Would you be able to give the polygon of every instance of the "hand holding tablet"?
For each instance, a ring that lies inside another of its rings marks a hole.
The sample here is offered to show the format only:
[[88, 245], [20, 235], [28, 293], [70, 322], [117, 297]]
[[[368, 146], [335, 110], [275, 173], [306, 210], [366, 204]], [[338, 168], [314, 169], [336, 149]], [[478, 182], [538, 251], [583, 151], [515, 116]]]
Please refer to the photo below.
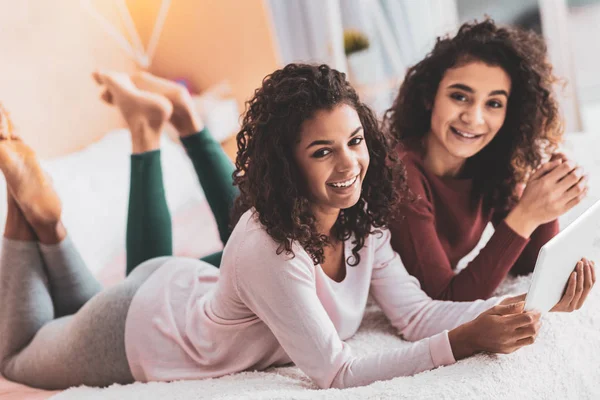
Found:
[[539, 253], [532, 279], [531, 285], [526, 297], [525, 310], [537, 310], [542, 312], [553, 311], [570, 311], [580, 308], [595, 281], [594, 262], [586, 260], [585, 256], [597, 257], [600, 253], [600, 201], [598, 201], [573, 222], [542, 247]]
[[571, 312], [580, 309], [584, 303], [591, 289], [594, 285], [596, 280], [595, 269], [595, 263], [584, 258], [577, 265], [575, 269], [570, 275], [565, 292], [562, 298], [550, 311], [553, 312]]

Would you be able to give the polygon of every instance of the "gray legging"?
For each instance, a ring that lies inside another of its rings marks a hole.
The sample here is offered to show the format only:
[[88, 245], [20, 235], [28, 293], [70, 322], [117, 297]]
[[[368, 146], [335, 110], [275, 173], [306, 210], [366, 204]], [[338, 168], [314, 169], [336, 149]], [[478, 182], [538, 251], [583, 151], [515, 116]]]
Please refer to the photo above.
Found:
[[56, 245], [45, 245], [35, 242], [28, 242], [3, 239], [0, 261], [0, 364], [2, 374], [8, 379], [35, 387], [46, 389], [64, 389], [75, 385], [105, 386], [115, 383], [130, 383], [134, 381], [127, 361], [124, 341], [125, 323], [129, 306], [137, 290], [146, 279], [170, 257], [162, 257], [149, 260], [141, 265], [124, 281], [111, 288], [104, 290], [98, 281], [92, 276], [69, 237]]

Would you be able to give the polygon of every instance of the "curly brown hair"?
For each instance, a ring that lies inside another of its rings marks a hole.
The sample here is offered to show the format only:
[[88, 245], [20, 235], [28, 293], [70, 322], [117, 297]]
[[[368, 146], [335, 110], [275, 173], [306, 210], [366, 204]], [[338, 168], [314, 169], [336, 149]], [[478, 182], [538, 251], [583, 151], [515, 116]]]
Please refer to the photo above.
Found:
[[363, 246], [366, 237], [387, 224], [393, 215], [396, 203], [402, 200], [402, 194], [407, 188], [405, 167], [398, 162], [393, 151], [394, 141], [383, 133], [373, 112], [361, 101], [344, 74], [324, 65], [290, 64], [265, 77], [260, 88], [256, 90], [252, 99], [247, 102], [241, 129], [237, 135], [238, 150], [233, 182], [239, 187], [240, 193], [234, 204], [232, 221], [238, 221], [241, 215], [248, 210], [254, 208], [267, 232], [279, 245], [277, 253], [293, 254], [292, 245], [296, 240], [311, 257], [315, 265], [324, 262], [324, 247], [330, 243], [328, 237], [318, 232], [307, 191], [302, 183], [302, 174], [294, 161], [293, 150], [299, 141], [302, 124], [313, 117], [318, 110], [330, 110], [341, 104], [347, 104], [356, 110], [362, 124], [370, 158], [370, 164], [363, 183], [361, 197], [355, 205], [341, 211], [332, 231], [338, 240], [345, 241], [354, 236], [352, 254], [347, 260], [350, 265], [357, 265], [360, 261], [359, 251]]
[[491, 66], [499, 66], [510, 76], [512, 84], [505, 121], [495, 138], [481, 151], [466, 161], [465, 173], [472, 178], [476, 192], [483, 196], [485, 206], [502, 212], [511, 209], [518, 200], [516, 189], [518, 184], [523, 183], [531, 172], [538, 167], [547, 156], [554, 152], [562, 137], [563, 128], [552, 87], [557, 80], [547, 59], [547, 48], [543, 39], [536, 33], [515, 28], [498, 27], [490, 18], [482, 22], [464, 23], [454, 37], [438, 38], [433, 50], [420, 62], [408, 69], [403, 83], [392, 107], [384, 114], [384, 128], [409, 148], [424, 151], [424, 137], [430, 132], [432, 109], [439, 84], [448, 69], [479, 61]]

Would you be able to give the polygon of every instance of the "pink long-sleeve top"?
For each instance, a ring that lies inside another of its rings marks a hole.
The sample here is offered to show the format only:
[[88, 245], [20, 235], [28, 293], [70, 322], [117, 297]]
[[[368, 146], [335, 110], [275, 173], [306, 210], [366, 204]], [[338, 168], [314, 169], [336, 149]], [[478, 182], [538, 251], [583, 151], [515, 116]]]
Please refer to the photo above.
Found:
[[[134, 379], [144, 382], [216, 377], [245, 370], [260, 370], [293, 362], [321, 388], [341, 388], [366, 385], [375, 381], [410, 375], [455, 362], [449, 341], [447, 331], [472, 319], [499, 302], [498, 298], [464, 303], [434, 301], [422, 291], [417, 280], [407, 273], [398, 255], [391, 249], [389, 231], [369, 236], [360, 252], [361, 260], [357, 266], [348, 266], [345, 278], [340, 283], [330, 279], [299, 245], [293, 245], [295, 257], [277, 252], [278, 247], [252, 212], [248, 210], [237, 224], [226, 246], [220, 270], [198, 260], [173, 257], [162, 266], [140, 287], [131, 304], [126, 321], [125, 340], [127, 357]], [[354, 335], [362, 320], [369, 291], [402, 337], [413, 342], [409, 347], [388, 350], [364, 356], [354, 355], [350, 346], [343, 341]], [[351, 255], [352, 242], [345, 244], [345, 258]]]

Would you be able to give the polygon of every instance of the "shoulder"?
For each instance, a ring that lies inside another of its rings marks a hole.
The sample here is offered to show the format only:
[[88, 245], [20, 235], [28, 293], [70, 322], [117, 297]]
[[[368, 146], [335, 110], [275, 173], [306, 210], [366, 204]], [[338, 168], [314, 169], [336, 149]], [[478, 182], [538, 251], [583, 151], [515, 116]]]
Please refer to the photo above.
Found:
[[259, 220], [258, 213], [254, 210], [250, 210], [244, 213], [236, 225], [227, 243], [227, 247], [231, 247], [235, 254], [233, 261], [238, 277], [249, 277], [253, 275], [276, 274], [286, 271], [301, 269], [306, 273], [313, 273], [314, 267], [311, 259], [304, 249], [296, 243], [292, 243], [293, 254], [289, 254], [268, 234], [266, 229]]
[[412, 192], [418, 196], [430, 198], [431, 194], [431, 186], [425, 170], [421, 156], [416, 152], [411, 150], [407, 150], [400, 154], [400, 158], [406, 167], [408, 184]]
[[400, 208], [403, 212], [407, 212], [423, 216], [430, 216], [433, 212], [433, 206], [434, 190], [423, 164], [422, 157], [416, 151], [409, 150], [400, 153], [400, 158], [406, 167], [408, 187], [415, 197], [413, 201], [401, 204]]

